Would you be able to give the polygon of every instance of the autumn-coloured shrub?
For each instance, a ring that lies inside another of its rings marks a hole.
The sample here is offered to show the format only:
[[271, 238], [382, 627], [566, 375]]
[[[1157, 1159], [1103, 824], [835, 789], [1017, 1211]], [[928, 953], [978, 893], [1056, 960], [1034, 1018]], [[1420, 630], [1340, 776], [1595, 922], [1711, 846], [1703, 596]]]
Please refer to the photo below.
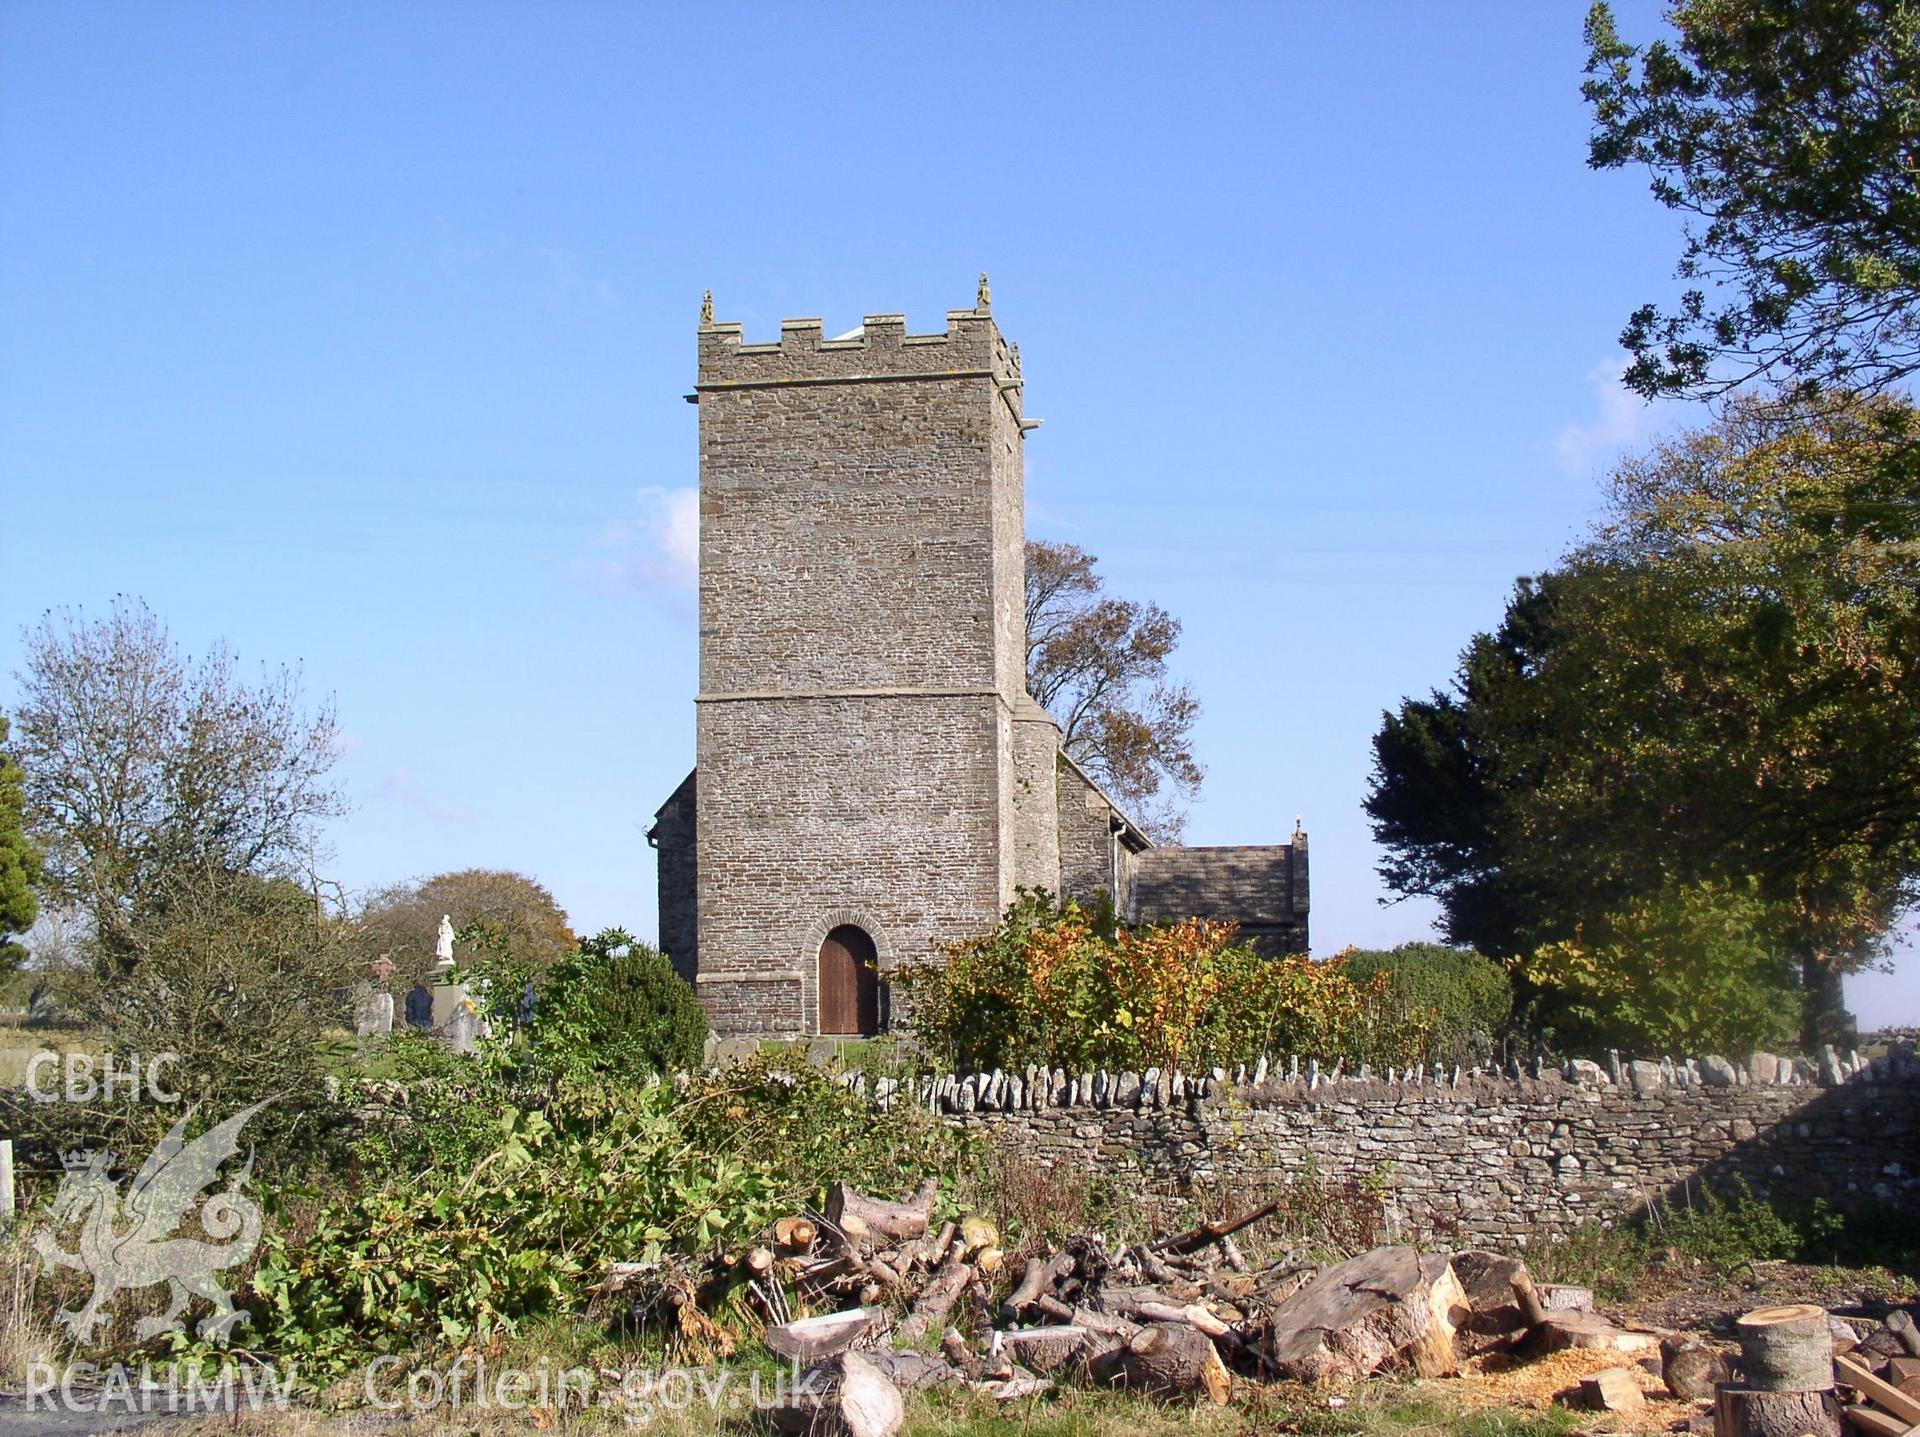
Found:
[[1254, 1061], [1261, 1053], [1289, 1053], [1380, 1064], [1413, 1062], [1424, 1051], [1432, 1011], [1383, 1003], [1386, 975], [1356, 984], [1340, 959], [1317, 963], [1302, 954], [1270, 959], [1237, 942], [1234, 926], [1197, 919], [1114, 931], [1109, 937], [1079, 905], [1034, 892], [1022, 894], [993, 931], [950, 948], [941, 961], [903, 969], [896, 981], [907, 993], [915, 1029], [928, 1053], [961, 1069], [1017, 1068], [1033, 1064], [1072, 1069], [1177, 1066], [1192, 1070]]

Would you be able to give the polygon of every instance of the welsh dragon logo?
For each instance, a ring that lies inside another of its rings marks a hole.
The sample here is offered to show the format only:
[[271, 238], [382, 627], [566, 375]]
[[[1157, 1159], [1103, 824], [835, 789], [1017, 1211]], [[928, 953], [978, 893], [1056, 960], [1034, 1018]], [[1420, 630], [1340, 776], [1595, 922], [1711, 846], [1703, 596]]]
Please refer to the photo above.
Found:
[[[112, 1153], [75, 1153], [66, 1158], [66, 1172], [49, 1210], [55, 1227], [37, 1230], [32, 1244], [50, 1269], [59, 1266], [90, 1273], [95, 1284], [89, 1301], [77, 1311], [63, 1311], [59, 1318], [76, 1341], [87, 1342], [119, 1292], [167, 1283], [171, 1293], [166, 1313], [140, 1321], [136, 1330], [142, 1339], [185, 1329], [181, 1314], [196, 1295], [215, 1307], [196, 1329], [200, 1336], [225, 1344], [234, 1325], [249, 1318], [236, 1308], [215, 1274], [244, 1262], [257, 1245], [261, 1231], [260, 1209], [239, 1190], [252, 1173], [252, 1153], [223, 1189], [204, 1198], [198, 1209], [199, 1226], [212, 1241], [172, 1236], [203, 1189], [215, 1179], [221, 1164], [238, 1152], [240, 1130], [266, 1103], [245, 1109], [189, 1142], [182, 1136], [197, 1107], [189, 1109], [155, 1148], [132, 1181], [123, 1202], [111, 1173]], [[79, 1221], [78, 1252], [61, 1250], [54, 1229]]]

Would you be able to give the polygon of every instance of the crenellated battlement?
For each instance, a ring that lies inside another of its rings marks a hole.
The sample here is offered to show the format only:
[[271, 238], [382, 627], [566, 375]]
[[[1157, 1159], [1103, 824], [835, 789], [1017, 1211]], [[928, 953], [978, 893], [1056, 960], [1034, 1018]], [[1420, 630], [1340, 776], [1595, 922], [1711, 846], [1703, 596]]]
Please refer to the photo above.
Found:
[[1021, 368], [1017, 346], [1009, 344], [993, 320], [984, 281], [975, 309], [948, 311], [944, 333], [909, 334], [904, 314], [869, 314], [852, 334], [828, 339], [822, 318], [783, 319], [778, 342], [748, 343], [742, 323], [714, 321], [709, 297], [698, 330], [699, 393], [781, 385], [880, 382], [926, 378], [995, 380], [1016, 404]]

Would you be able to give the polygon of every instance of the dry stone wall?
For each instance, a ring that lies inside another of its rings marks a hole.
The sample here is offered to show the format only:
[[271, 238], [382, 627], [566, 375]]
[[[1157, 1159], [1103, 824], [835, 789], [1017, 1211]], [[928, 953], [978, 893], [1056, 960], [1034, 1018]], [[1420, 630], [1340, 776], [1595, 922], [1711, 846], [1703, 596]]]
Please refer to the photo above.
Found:
[[1265, 1189], [1309, 1174], [1327, 1183], [1365, 1183], [1380, 1192], [1395, 1235], [1510, 1247], [1563, 1235], [1585, 1222], [1611, 1222], [1701, 1181], [1720, 1187], [1737, 1174], [1762, 1195], [1784, 1200], [1823, 1198], [1843, 1210], [1890, 1203], [1920, 1216], [1920, 1063], [1910, 1047], [1868, 1062], [1827, 1050], [1818, 1061], [1755, 1054], [1742, 1063], [1714, 1057], [1684, 1062], [1570, 1062], [1563, 1068], [1323, 1072], [1318, 1064], [1259, 1065], [1253, 1072], [1081, 1074], [1037, 1070], [871, 1085], [878, 1100], [920, 1102], [966, 1129], [1003, 1139], [1036, 1163], [1094, 1165], [1147, 1193], [1182, 1195], [1213, 1188]]

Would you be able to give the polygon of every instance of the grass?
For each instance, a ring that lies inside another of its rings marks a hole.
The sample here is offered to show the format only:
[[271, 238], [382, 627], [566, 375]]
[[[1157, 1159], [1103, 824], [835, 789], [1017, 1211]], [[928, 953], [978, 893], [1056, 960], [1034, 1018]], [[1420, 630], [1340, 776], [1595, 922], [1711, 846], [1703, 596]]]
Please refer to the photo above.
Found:
[[1117, 1394], [1072, 1389], [1032, 1402], [1000, 1406], [976, 1395], [925, 1398], [911, 1410], [906, 1430], [911, 1437], [1213, 1437], [1246, 1437], [1281, 1432], [1311, 1437], [1551, 1437], [1563, 1437], [1578, 1425], [1577, 1415], [1565, 1410], [1469, 1409], [1438, 1388], [1376, 1383], [1334, 1399], [1296, 1389], [1247, 1390], [1227, 1409], [1156, 1403]]
[[24, 1224], [15, 1223], [11, 1233], [0, 1227], [0, 1390], [18, 1391], [24, 1386], [30, 1363], [47, 1361], [60, 1346], [47, 1304], [39, 1299], [41, 1259], [31, 1248]]
[[[1566, 1437], [1580, 1425], [1579, 1415], [1565, 1410], [1465, 1408], [1438, 1388], [1381, 1383], [1334, 1399], [1297, 1390], [1244, 1393], [1228, 1408], [1154, 1402], [1115, 1393], [1070, 1389], [1006, 1405], [967, 1391], [908, 1394], [904, 1437], [1266, 1437], [1277, 1432], [1316, 1437]], [[713, 1413], [698, 1404], [689, 1410], [627, 1415], [614, 1409], [509, 1414], [469, 1408], [411, 1415], [345, 1414], [299, 1411], [210, 1416], [168, 1429], [182, 1437], [283, 1434], [287, 1437], [330, 1437], [404, 1430], [408, 1437], [481, 1437], [534, 1430], [584, 1434], [623, 1432], [639, 1427], [666, 1437], [745, 1437], [765, 1431], [748, 1417]]]
[[824, 1036], [801, 1040], [766, 1040], [759, 1045], [761, 1053], [790, 1056], [795, 1062], [811, 1062], [832, 1070], [847, 1071], [861, 1069], [877, 1075], [886, 1075], [912, 1066], [913, 1051], [896, 1036], [883, 1036], [871, 1038], [838, 1038]]

